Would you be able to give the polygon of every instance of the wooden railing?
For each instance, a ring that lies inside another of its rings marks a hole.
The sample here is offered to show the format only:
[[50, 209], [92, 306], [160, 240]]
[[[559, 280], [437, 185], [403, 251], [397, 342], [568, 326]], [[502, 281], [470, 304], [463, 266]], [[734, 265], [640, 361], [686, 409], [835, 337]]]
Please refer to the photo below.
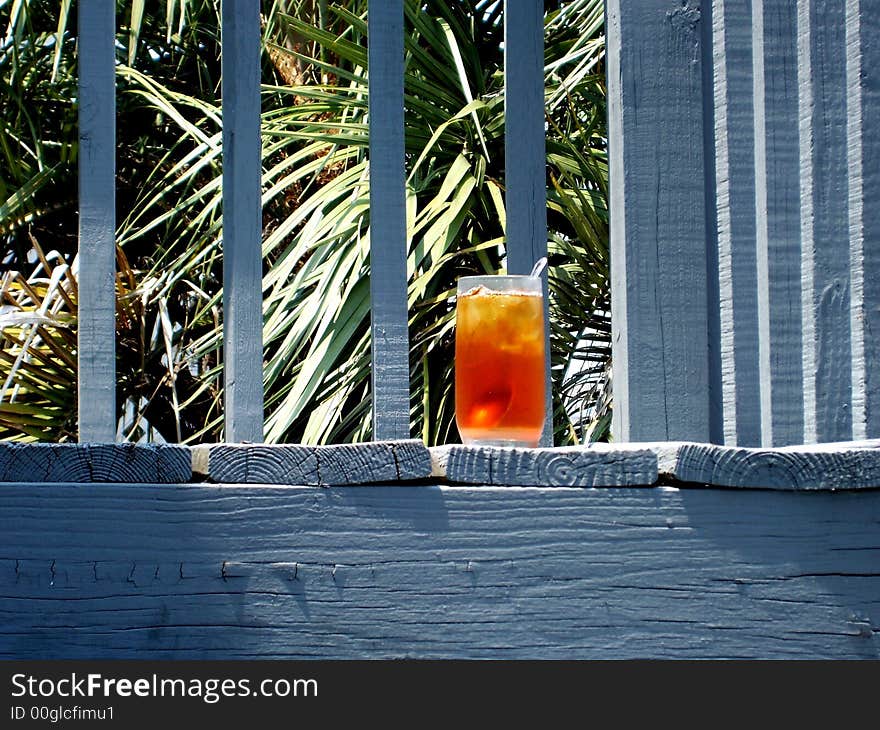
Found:
[[[261, 208], [260, 203], [260, 0], [238, 0], [222, 4], [222, 37], [223, 190], [225, 434], [226, 442], [263, 441]], [[410, 438], [410, 396], [405, 217], [403, 0], [375, 2], [369, 14], [369, 115], [372, 378], [374, 439]], [[114, 50], [115, 0], [91, 0], [80, 14], [80, 91], [81, 183], [79, 375], [80, 442], [112, 442], [115, 434], [114, 306], [114, 157], [115, 143]], [[526, 273], [547, 253], [544, 124], [543, 5], [538, 2], [510, 2], [505, 5], [505, 70], [508, 273]], [[550, 446], [553, 426], [548, 417], [543, 443]], [[546, 374], [549, 383], [549, 345]]]
[[[872, 333], [880, 330], [880, 265], [877, 206], [878, 98], [873, 79], [878, 58], [875, 14], [857, 2], [688, 2], [663, 10], [638, 0], [608, 0], [615, 439], [629, 441], [684, 439], [744, 446], [770, 446], [880, 437], [880, 361]], [[224, 297], [226, 441], [262, 441], [259, 70], [259, 1], [243, 0], [223, 6]], [[403, 139], [403, 1], [377, 2], [369, 20], [370, 222], [374, 438], [409, 437], [409, 389], [406, 290], [406, 241]], [[79, 419], [82, 441], [111, 441], [114, 436], [113, 296], [114, 236], [114, 61], [112, 0], [93, 0], [80, 13], [81, 228], [80, 235]], [[525, 273], [547, 251], [541, 2], [508, 2], [505, 7], [505, 60], [507, 259], [510, 273]], [[542, 444], [551, 445], [550, 420]]]

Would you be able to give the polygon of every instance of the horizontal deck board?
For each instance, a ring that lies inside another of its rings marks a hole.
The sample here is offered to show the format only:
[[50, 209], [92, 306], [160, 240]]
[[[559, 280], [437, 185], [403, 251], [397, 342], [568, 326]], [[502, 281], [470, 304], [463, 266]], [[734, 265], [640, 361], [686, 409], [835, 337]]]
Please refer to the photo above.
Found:
[[356, 484], [423, 479], [431, 476], [431, 458], [428, 450], [420, 440], [401, 440], [367, 443], [318, 446], [288, 445], [221, 445], [209, 447], [208, 474], [213, 481], [222, 482], [289, 484], [320, 486]]
[[603, 444], [586, 447], [566, 447], [537, 449], [464, 446], [439, 447], [447, 451], [431, 450], [439, 456], [442, 452], [443, 474], [449, 481], [472, 484], [558, 487], [573, 486], [586, 487], [655, 485], [658, 481], [658, 459], [655, 453], [647, 447], [616, 445], [612, 447]]
[[850, 446], [836, 444], [831, 449], [821, 445], [762, 449], [729, 447], [707, 444], [682, 444], [676, 447], [674, 461], [667, 473], [675, 479], [683, 482], [698, 483], [716, 486], [792, 490], [870, 489], [880, 487], [880, 450], [868, 442], [855, 442]]
[[401, 657], [590, 658], [665, 657], [880, 658], [880, 492], [806, 493], [705, 489], [568, 489], [414, 486], [329, 488], [235, 485], [0, 485], [0, 658]]
[[192, 475], [192, 458], [188, 447], [176, 445], [138, 445], [130, 443], [112, 444], [108, 443], [60, 444], [47, 443], [31, 444], [0, 442], [0, 482], [123, 482], [172, 483], [189, 481]]

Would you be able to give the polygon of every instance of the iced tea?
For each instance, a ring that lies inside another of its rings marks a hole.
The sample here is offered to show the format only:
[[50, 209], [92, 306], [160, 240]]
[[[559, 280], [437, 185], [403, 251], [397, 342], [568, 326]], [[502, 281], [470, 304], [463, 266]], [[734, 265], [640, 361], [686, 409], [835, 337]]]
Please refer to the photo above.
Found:
[[489, 277], [463, 277], [459, 282], [457, 305], [455, 370], [456, 390], [456, 420], [463, 443], [537, 446], [542, 431], [545, 415], [545, 345], [543, 304], [540, 279], [520, 276], [493, 276]]

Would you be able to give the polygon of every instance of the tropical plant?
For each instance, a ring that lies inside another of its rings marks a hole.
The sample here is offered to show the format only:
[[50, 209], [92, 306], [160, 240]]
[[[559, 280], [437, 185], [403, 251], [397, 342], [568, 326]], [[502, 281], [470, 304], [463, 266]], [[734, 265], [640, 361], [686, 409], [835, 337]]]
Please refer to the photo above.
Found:
[[[265, 62], [263, 96], [264, 311], [266, 434], [269, 441], [325, 442], [358, 440], [370, 437], [369, 358], [369, 186], [367, 148], [366, 1], [338, 3], [279, 1], [264, 9]], [[486, 0], [405, 4], [407, 209], [413, 432], [432, 444], [455, 441], [452, 389], [453, 295], [458, 275], [499, 271], [504, 262], [503, 89], [501, 3]], [[151, 121], [139, 149], [150, 164], [130, 165], [133, 198], [119, 224], [118, 241], [135, 267], [145, 363], [153, 352], [153, 368], [135, 368], [140, 384], [130, 383], [121, 394], [137, 415], [169, 440], [209, 440], [221, 437], [222, 411], [220, 300], [220, 109], [211, 84], [192, 81], [216, 79], [216, 64], [202, 61], [186, 84], [175, 73], [157, 73], [165, 44], [184, 57], [182, 41], [156, 31], [162, 19], [139, 20], [150, 31], [129, 32], [129, 63], [119, 65], [120, 105]], [[558, 444], [601, 436], [607, 408], [608, 337], [607, 229], [602, 4], [596, 0], [576, 0], [551, 6], [546, 15], [548, 192], [555, 425]], [[209, 3], [189, 3], [182, 28], [199, 27], [215, 52], [216, 36], [203, 29], [216, 22], [216, 9]], [[140, 45], [149, 39], [148, 61], [140, 62]], [[142, 429], [125, 437], [151, 435]], [[586, 397], [591, 408], [577, 410]]]
[[[0, 373], [5, 387], [0, 392], [0, 410], [5, 415], [0, 437], [57, 440], [75, 437], [76, 327], [77, 138], [76, 119], [76, 6], [67, 0], [0, 1], [0, 29], [5, 30], [0, 53], [0, 91], [4, 100], [0, 113], [0, 236], [4, 286], [0, 300]], [[117, 309], [118, 399], [127, 427], [121, 437], [137, 439], [180, 439], [197, 407], [175, 410], [173, 382], [181, 390], [195, 379], [169, 370], [170, 332], [181, 328], [172, 322], [175, 301], [143, 297], [143, 277], [162, 241], [146, 238], [138, 245], [117, 252], [120, 301]], [[135, 58], [138, 68], [157, 82], [188, 90], [190, 95], [213, 99], [219, 75], [217, 17], [215, 3], [192, 0], [169, 1], [161, 15], [145, 13], [143, 2], [120, 3], [120, 42], [128, 42], [128, 51], [119, 58]], [[120, 93], [117, 102], [117, 210], [127, 210], [135, 203], [149, 171], [162, 168], [175, 128], [135, 95]], [[64, 352], [66, 386], [60, 387], [39, 356], [46, 342], [55, 342], [57, 354]], [[184, 7], [190, 22], [181, 23]], [[63, 393], [63, 409], [55, 400]], [[38, 317], [41, 331], [32, 327]], [[138, 271], [128, 267], [128, 256]]]

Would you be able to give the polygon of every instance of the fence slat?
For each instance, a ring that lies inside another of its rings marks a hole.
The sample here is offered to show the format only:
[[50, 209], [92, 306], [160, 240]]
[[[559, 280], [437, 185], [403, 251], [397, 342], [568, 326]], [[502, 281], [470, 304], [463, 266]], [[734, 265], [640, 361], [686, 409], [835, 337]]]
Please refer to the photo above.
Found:
[[225, 440], [231, 442], [249, 441], [260, 442], [263, 438], [263, 401], [261, 208], [260, 71], [260, 0], [225, 0], [222, 5], [223, 221], [224, 278], [223, 282], [225, 383]]
[[[507, 269], [510, 274], [528, 274], [538, 259], [547, 256], [545, 116], [544, 111], [544, 70], [543, 3], [538, 1], [504, 0], [505, 72], [505, 160]], [[546, 419], [540, 445], [552, 447], [552, 396], [551, 392], [547, 272], [543, 273], [545, 332], [545, 347]]]
[[805, 438], [808, 442], [845, 440], [852, 437], [850, 311], [849, 277], [848, 194], [846, 95], [845, 18], [843, 0], [799, 0], [797, 21], [800, 118], [802, 250]]
[[78, 343], [78, 401], [79, 441], [84, 442], [113, 442], [116, 434], [115, 305], [115, 2], [111, 0], [93, 0], [79, 5], [78, 34], [79, 170]]
[[[663, 7], [629, 0], [610, 0], [608, 7], [608, 51], [613, 333], [616, 436], [624, 440], [672, 439], [683, 424], [694, 429], [687, 438], [769, 446], [864, 439], [880, 434], [880, 346], [872, 334], [880, 329], [880, 249], [873, 245], [880, 236], [880, 138], [871, 127], [880, 116], [878, 17], [862, 0], [715, 0]], [[712, 61], [701, 96], [694, 77]], [[702, 207], [697, 190], [706, 192]]]
[[781, 3], [774, 0], [755, 0], [753, 7], [753, 46], [755, 125], [756, 130], [755, 149], [756, 222], [761, 410], [762, 445], [771, 446], [802, 443], [804, 438], [802, 333], [801, 328], [801, 267], [798, 99], [792, 90], [797, 88], [796, 8], [793, 3]]
[[853, 439], [876, 438], [880, 433], [880, 339], [876, 336], [880, 329], [880, 233], [880, 208], [877, 203], [880, 198], [880, 137], [869, 130], [870, 121], [880, 119], [880, 17], [877, 12], [862, 12], [863, 1], [849, 0], [847, 4], [847, 75], [848, 167], [851, 172], [849, 195], [849, 224], [850, 242], [853, 405]]
[[702, 44], [699, 8], [692, 5], [646, 3], [639, 0], [608, 0], [607, 10], [612, 299], [612, 340], [614, 347], [614, 436], [616, 440], [710, 440], [707, 263], [703, 131]]
[[715, 0], [712, 10], [713, 41], [715, 201], [717, 228], [719, 319], [718, 334], [720, 365], [720, 411], [724, 442], [731, 445], [756, 446], [761, 444], [757, 284], [756, 278], [755, 169], [751, 0]]
[[371, 318], [373, 417], [373, 440], [409, 439], [409, 354], [407, 293], [404, 140], [404, 93], [403, 0], [372, 0], [369, 5], [368, 21], [370, 202]]

